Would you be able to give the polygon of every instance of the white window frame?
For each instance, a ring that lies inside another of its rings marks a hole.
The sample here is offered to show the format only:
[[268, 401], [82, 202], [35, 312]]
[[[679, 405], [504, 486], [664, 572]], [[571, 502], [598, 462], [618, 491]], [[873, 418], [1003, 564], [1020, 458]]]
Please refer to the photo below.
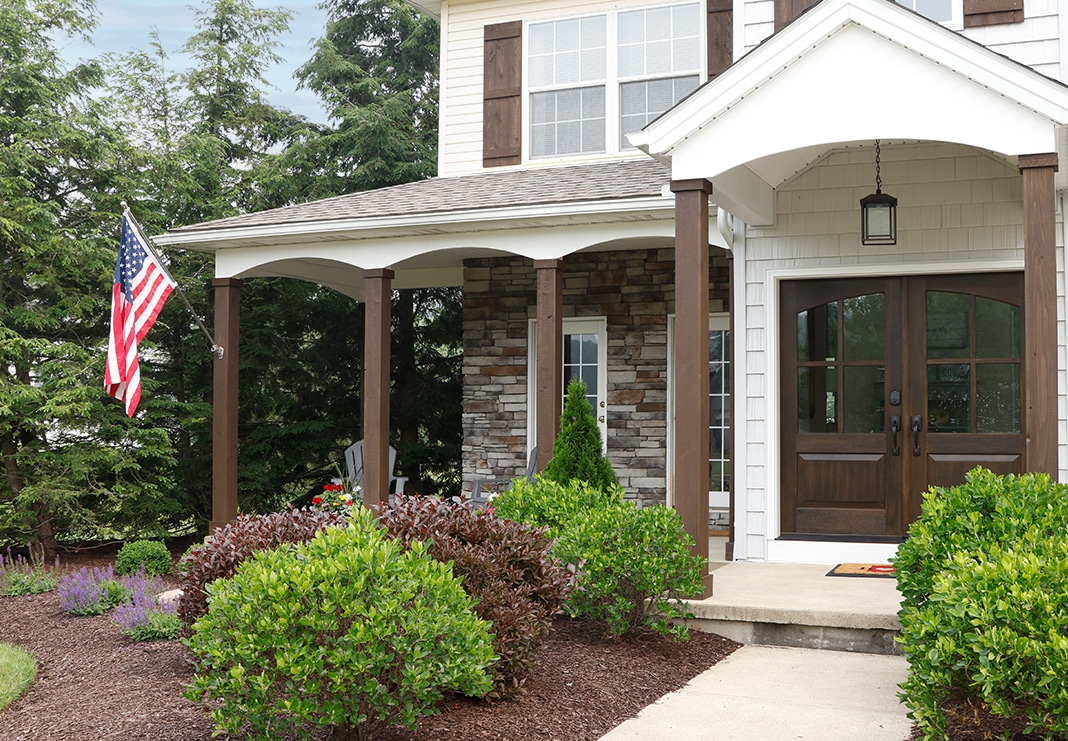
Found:
[[[548, 163], [586, 158], [601, 158], [622, 153], [638, 153], [635, 148], [621, 146], [621, 115], [620, 84], [626, 82], [663, 79], [690, 76], [696, 72], [699, 86], [707, 80], [707, 29], [701, 13], [704, 4], [697, 2], [699, 21], [697, 69], [693, 71], [674, 72], [668, 75], [645, 75], [620, 78], [618, 67], [618, 14], [627, 12], [693, 4], [692, 0], [618, 8], [602, 12], [571, 16], [543, 18], [524, 22], [522, 45], [524, 50], [522, 68], [522, 134], [521, 138], [522, 156], [524, 162]], [[530, 25], [586, 18], [606, 16], [606, 75], [604, 81], [532, 87], [530, 81]], [[575, 89], [603, 85], [605, 93], [605, 147], [603, 152], [532, 156], [531, 97], [532, 92]]]
[[[668, 314], [668, 325], [667, 349], [668, 357], [667, 396], [667, 412], [668, 424], [667, 437], [668, 505], [674, 507], [674, 474], [676, 399], [676, 388], [674, 358], [675, 332], [675, 314]], [[730, 313], [715, 313], [709, 315], [709, 331], [730, 331]], [[729, 491], [709, 491], [708, 508], [725, 509], [729, 507]], [[728, 430], [733, 431], [737, 421], [731, 418]], [[730, 350], [732, 354], [730, 362], [734, 363], [734, 349], [732, 340]], [[732, 470], [730, 475], [734, 477], [736, 472]], [[731, 388], [731, 394], [737, 390]], [[728, 433], [733, 437], [732, 431]]]
[[[942, 25], [954, 30], [963, 30], [963, 0], [949, 0], [950, 4], [950, 19], [943, 21], [937, 21]], [[914, 11], [918, 12], [915, 7], [917, 3], [922, 2], [922, 0], [895, 0], [899, 4]]]
[[[609, 411], [607, 404], [607, 343], [606, 316], [587, 318], [563, 318], [562, 338], [572, 334], [597, 334], [598, 351], [597, 366], [598, 389], [597, 402], [594, 412], [601, 433], [602, 443], [602, 452], [607, 453], [607, 422]], [[536, 319], [528, 319], [528, 351], [527, 396], [528, 400], [527, 419], [528, 453], [533, 446], [537, 434], [535, 409], [537, 402], [536, 394], [537, 382]], [[561, 402], [561, 411], [567, 389], [564, 387]]]

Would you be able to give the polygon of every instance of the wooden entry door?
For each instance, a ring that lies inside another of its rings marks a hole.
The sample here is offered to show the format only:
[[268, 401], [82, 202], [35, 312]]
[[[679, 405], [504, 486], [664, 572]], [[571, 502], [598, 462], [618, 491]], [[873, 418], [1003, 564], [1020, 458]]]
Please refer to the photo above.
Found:
[[782, 286], [782, 496], [781, 531], [784, 537], [866, 536], [900, 538], [918, 515], [922, 494], [929, 485], [957, 485], [969, 470], [979, 464], [999, 473], [1021, 472], [1023, 455], [1022, 412], [1023, 389], [1021, 304], [1023, 282], [1021, 274], [999, 274], [790, 281]]

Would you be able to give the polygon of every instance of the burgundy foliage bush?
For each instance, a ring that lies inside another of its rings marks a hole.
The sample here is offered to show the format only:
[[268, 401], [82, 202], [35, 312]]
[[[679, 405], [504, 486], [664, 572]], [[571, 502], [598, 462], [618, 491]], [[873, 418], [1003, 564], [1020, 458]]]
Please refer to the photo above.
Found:
[[178, 569], [182, 594], [178, 604], [178, 615], [183, 624], [183, 635], [189, 636], [194, 620], [207, 613], [207, 599], [206, 586], [216, 579], [232, 577], [241, 562], [249, 558], [257, 551], [273, 549], [284, 543], [301, 543], [310, 541], [315, 534], [329, 527], [348, 524], [344, 513], [326, 511], [316, 508], [298, 509], [291, 507], [286, 511], [264, 515], [241, 515], [234, 521], [215, 531], [205, 543], [191, 548], [181, 559]]
[[550, 555], [551, 541], [543, 529], [499, 518], [489, 509], [479, 510], [433, 497], [398, 496], [395, 503], [381, 508], [378, 519], [391, 535], [406, 545], [414, 541], [430, 540], [429, 552], [438, 561], [452, 561], [454, 574], [462, 579], [464, 591], [477, 602], [475, 610], [479, 617], [492, 623], [495, 651], [499, 658], [490, 669], [494, 676], [494, 689], [490, 697], [509, 697], [517, 694], [526, 678], [537, 666], [537, 652], [573, 587], [574, 581], [571, 572]]

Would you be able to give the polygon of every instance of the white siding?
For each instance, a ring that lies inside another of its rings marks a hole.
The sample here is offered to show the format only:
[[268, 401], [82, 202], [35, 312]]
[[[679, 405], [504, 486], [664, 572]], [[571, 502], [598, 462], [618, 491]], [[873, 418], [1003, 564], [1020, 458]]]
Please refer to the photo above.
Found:
[[[526, 23], [550, 19], [571, 17], [631, 7], [645, 7], [668, 4], [659, 0], [622, 0], [610, 3], [596, 0], [543, 0], [531, 3], [513, 1], [495, 2], [476, 0], [471, 2], [452, 2], [443, 7], [443, 49], [447, 49], [447, 54], [443, 54], [443, 87], [441, 91], [440, 123], [442, 145], [439, 155], [439, 175], [448, 176], [476, 172], [482, 170], [482, 96], [483, 74], [483, 29], [486, 24], [521, 20]], [[621, 158], [618, 154], [582, 158], [568, 158], [567, 163]], [[525, 165], [523, 167], [560, 164], [559, 160]], [[641, 153], [635, 152], [633, 157], [645, 157]]]
[[[780, 385], [778, 374], [778, 281], [792, 277], [838, 276], [1023, 269], [1023, 214], [1019, 169], [978, 151], [957, 145], [929, 144], [882, 148], [883, 190], [899, 198], [899, 237], [897, 246], [861, 246], [859, 235], [859, 199], [874, 190], [873, 154], [871, 148], [837, 151], [779, 188], [776, 198], [778, 219], [774, 228], [748, 228], [745, 240], [745, 286], [736, 326], [744, 329], [748, 344], [745, 366], [746, 455], [744, 481], [745, 532], [738, 535], [746, 550], [740, 558], [764, 559], [768, 541], [777, 537], [780, 490], [778, 404]], [[1060, 412], [1059, 455], [1062, 481], [1068, 472], [1068, 415], [1064, 273], [1058, 272], [1058, 408]], [[1063, 272], [1063, 228], [1058, 226], [1058, 265]]]
[[[1059, 33], [1059, 15], [1058, 0], [1024, 0], [1025, 18], [1024, 23], [1008, 24], [971, 28], [961, 31], [964, 35], [1010, 58], [1027, 65], [1048, 76], [1068, 82], [1068, 71], [1061, 68], [1062, 44]], [[774, 33], [774, 0], [742, 0], [742, 19], [736, 21], [735, 28], [740, 29], [742, 53], [747, 52]]]

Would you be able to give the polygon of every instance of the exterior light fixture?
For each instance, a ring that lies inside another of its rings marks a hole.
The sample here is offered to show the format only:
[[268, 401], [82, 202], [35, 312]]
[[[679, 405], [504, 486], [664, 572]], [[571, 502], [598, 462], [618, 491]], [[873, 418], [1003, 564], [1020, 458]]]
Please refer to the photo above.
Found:
[[896, 245], [897, 213], [897, 199], [891, 195], [882, 193], [880, 140], [875, 140], [876, 192], [860, 199], [862, 222], [862, 244], [867, 245]]

